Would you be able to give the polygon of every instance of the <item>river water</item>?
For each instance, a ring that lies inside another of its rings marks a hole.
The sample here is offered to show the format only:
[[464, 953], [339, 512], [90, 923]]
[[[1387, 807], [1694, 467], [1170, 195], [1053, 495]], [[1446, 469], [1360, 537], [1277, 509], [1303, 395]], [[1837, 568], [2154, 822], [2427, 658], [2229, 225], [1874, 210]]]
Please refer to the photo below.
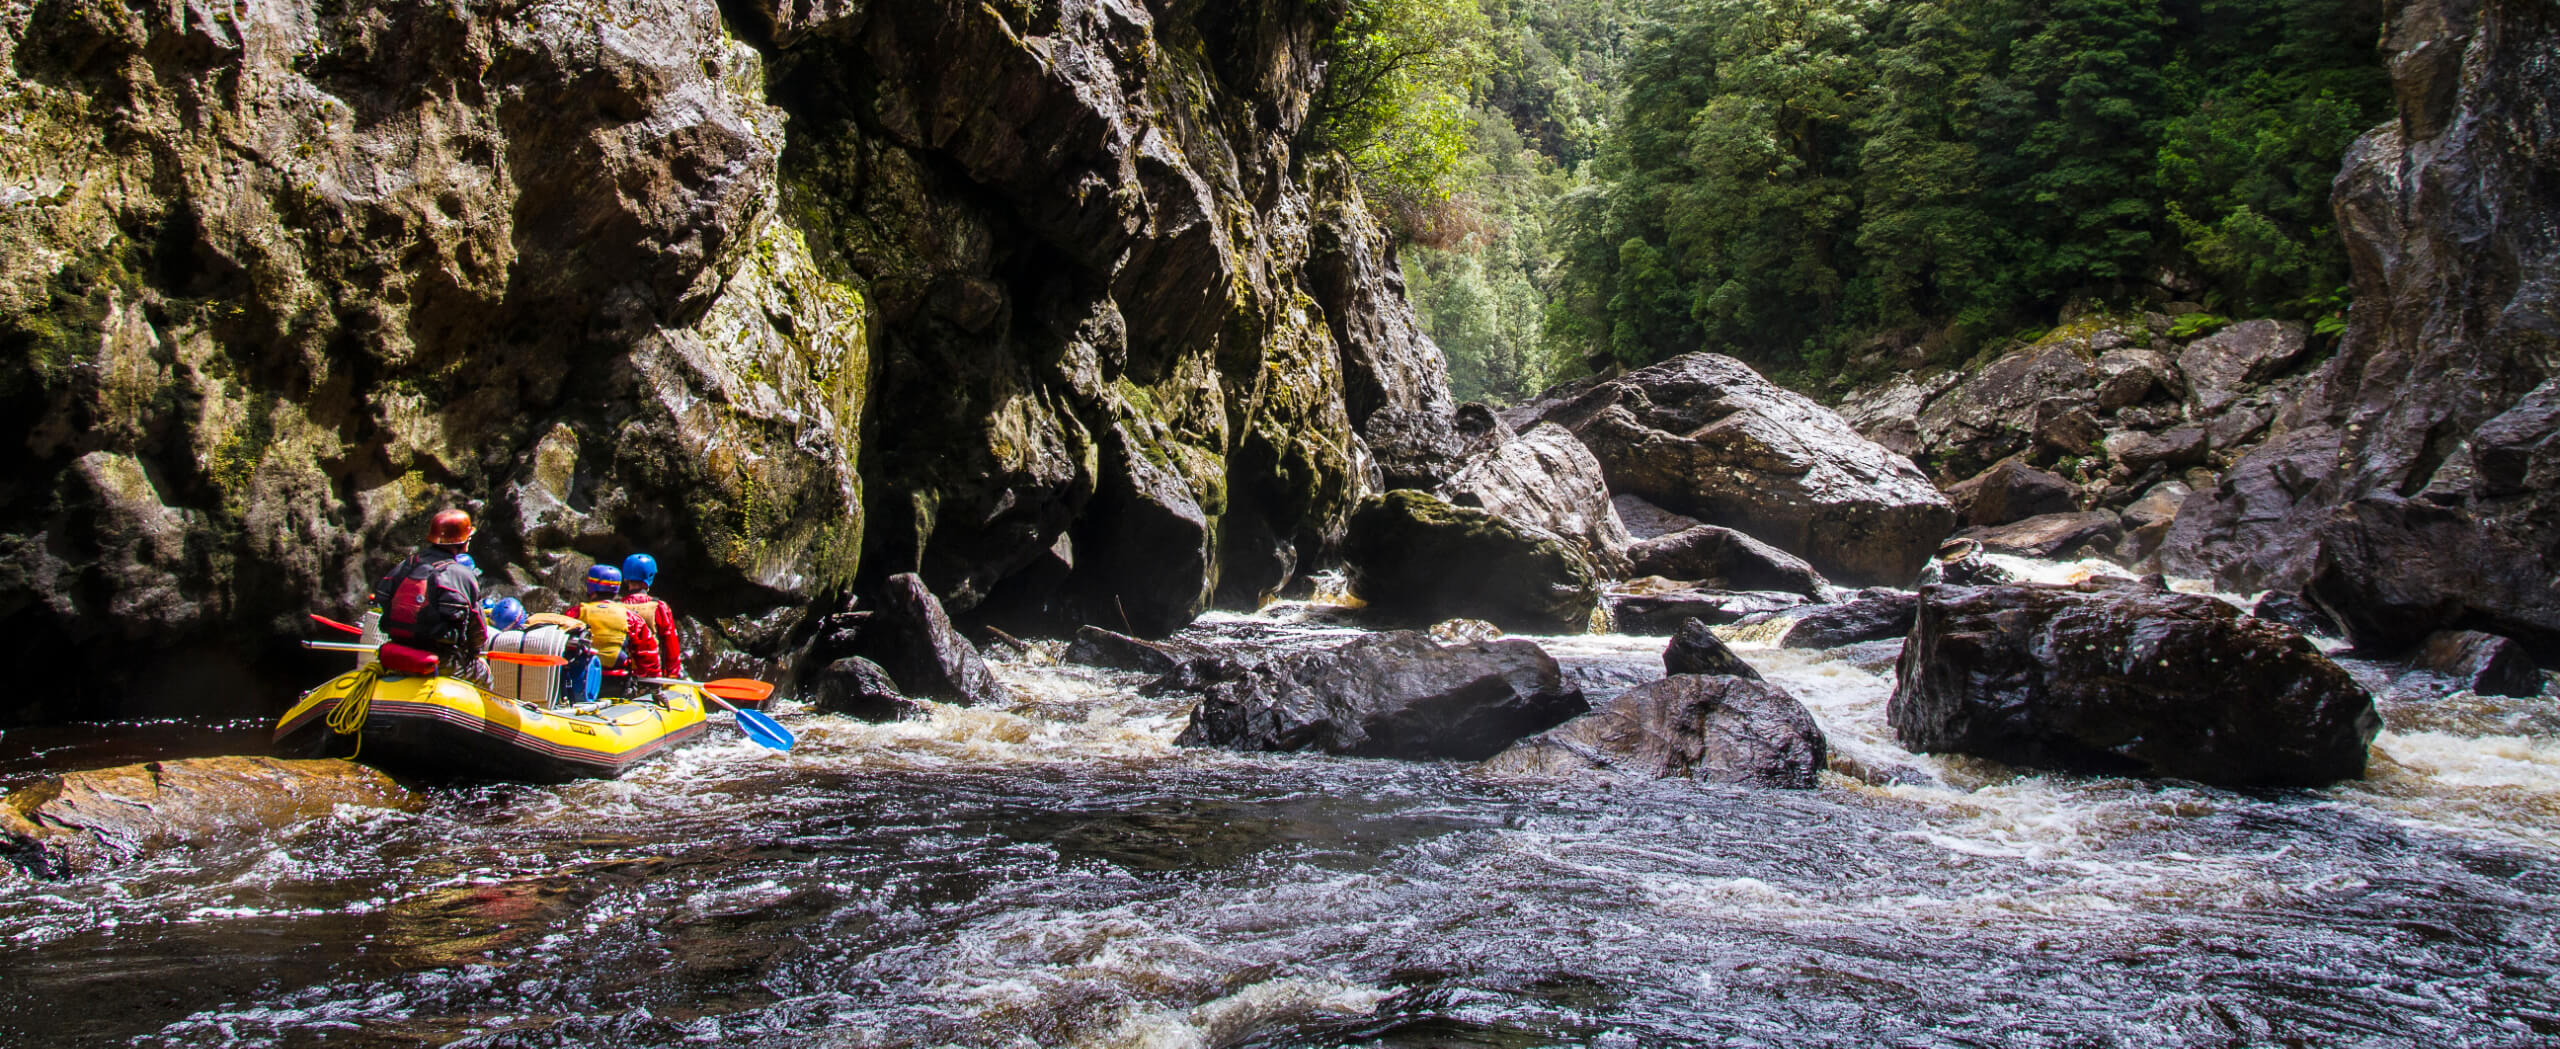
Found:
[[[422, 814], [361, 812], [65, 883], [0, 875], [0, 1044], [58, 1046], [1418, 1047], [1639, 1046], [2511, 1046], [2560, 1045], [2560, 713], [2554, 703], [2388, 687], [2370, 776], [2329, 790], [2240, 793], [2186, 785], [2034, 774], [1902, 751], [1884, 724], [1891, 645], [1812, 653], [1778, 649], [1744, 631], [1736, 650], [1807, 704], [1834, 746], [1820, 791], [1779, 792], [1675, 782], [1610, 786], [1499, 782], [1456, 765], [1180, 750], [1184, 702], [1139, 696], [1137, 676], [1059, 665], [1039, 652], [1000, 665], [1009, 709], [936, 708], [929, 719], [881, 726], [784, 710], [803, 743], [787, 756], [757, 749], [726, 728], [612, 783], [434, 788]], [[1596, 636], [1540, 639], [1598, 692], [1659, 676], [1661, 639]], [[1279, 611], [1206, 623], [1210, 636], [1317, 645], [1345, 635]], [[134, 729], [160, 751], [180, 749], [164, 727]], [[2379, 686], [2391, 668], [2354, 667]]]

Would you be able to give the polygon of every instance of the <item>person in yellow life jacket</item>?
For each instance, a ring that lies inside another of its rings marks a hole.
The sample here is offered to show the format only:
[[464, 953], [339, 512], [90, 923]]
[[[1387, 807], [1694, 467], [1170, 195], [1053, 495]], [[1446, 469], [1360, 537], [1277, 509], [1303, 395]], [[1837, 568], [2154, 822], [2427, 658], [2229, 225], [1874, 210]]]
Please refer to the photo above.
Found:
[[632, 609], [636, 616], [650, 627], [655, 641], [654, 666], [642, 665], [638, 667], [643, 676], [684, 677], [676, 619], [670, 605], [649, 593], [657, 573], [657, 563], [650, 554], [634, 553], [624, 559], [621, 568], [623, 578], [621, 601]]
[[[630, 607], [620, 603], [621, 573], [615, 566], [599, 564], [590, 568], [584, 581], [589, 600], [578, 607], [576, 617], [588, 627], [588, 640], [602, 667], [607, 671], [607, 694], [630, 694], [630, 680], [644, 665], [655, 666], [654, 634]], [[637, 676], [652, 676], [643, 671]]]

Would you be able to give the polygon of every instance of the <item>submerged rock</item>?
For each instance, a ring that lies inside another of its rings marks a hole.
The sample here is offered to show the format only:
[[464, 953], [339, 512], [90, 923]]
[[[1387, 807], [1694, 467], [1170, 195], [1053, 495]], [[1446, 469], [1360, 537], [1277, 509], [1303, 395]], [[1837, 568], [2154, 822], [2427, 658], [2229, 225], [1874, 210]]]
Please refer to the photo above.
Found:
[[2282, 591], [2267, 591], [2251, 606], [2250, 616], [2284, 624], [2307, 636], [2318, 636], [2335, 638], [2343, 636], [2336, 622], [2318, 608], [2298, 595]]
[[341, 760], [288, 760], [260, 757], [219, 757], [155, 762], [62, 774], [21, 788], [0, 801], [0, 849], [32, 874], [56, 878], [98, 871], [165, 848], [206, 845], [226, 837], [247, 839], [333, 814], [340, 805], [414, 811], [422, 802], [377, 769]]
[[2221, 786], [2314, 786], [2363, 776], [2367, 745], [2381, 726], [2371, 695], [2289, 627], [2250, 618], [2215, 598], [2130, 588], [1934, 587], [1925, 591], [1886, 714], [1901, 744], [1915, 751], [1971, 754], [2020, 766], [2092, 773], [2178, 777]]
[[829, 664], [813, 680], [810, 687], [813, 707], [820, 713], [840, 714], [871, 722], [881, 722], [897, 720], [924, 709], [923, 705], [904, 695], [887, 672], [867, 659], [848, 657]]
[[1783, 637], [1782, 648], [1811, 649], [1833, 648], [1862, 642], [1900, 638], [1911, 632], [1920, 597], [1910, 592], [1878, 588], [1863, 592], [1859, 597], [1840, 604], [1818, 607], [1798, 617]]
[[1663, 654], [1666, 673], [1672, 675], [1686, 674], [1728, 676], [1761, 680], [1760, 674], [1722, 642], [1703, 621], [1693, 618], [1683, 621]]
[[1642, 636], [1667, 636], [1676, 632], [1685, 620], [1696, 619], [1711, 625], [1723, 625], [1783, 612], [1807, 604], [1803, 595], [1776, 591], [1725, 591], [1698, 589], [1671, 589], [1629, 593], [1613, 593], [1608, 597], [1611, 622], [1617, 633]]
[[1351, 519], [1342, 549], [1353, 591], [1376, 613], [1391, 620], [1421, 624], [1456, 618], [1479, 618], [1522, 633], [1582, 632], [1600, 601], [1596, 577], [1589, 563], [1569, 545], [1550, 534], [1510, 522], [1484, 510], [1454, 506], [1423, 491], [1397, 490], [1365, 500]]
[[1088, 625], [1080, 628], [1065, 654], [1066, 661], [1089, 666], [1162, 675], [1171, 671], [1186, 659], [1198, 654], [1168, 644], [1146, 640]]
[[2115, 513], [2103, 510], [2046, 514], [2005, 525], [1966, 530], [1962, 536], [1976, 540], [1991, 551], [2019, 556], [2051, 559], [2068, 557], [2086, 550], [2103, 553], [2114, 549], [2125, 536], [2120, 520]]
[[1754, 678], [1681, 674], [1632, 689], [1592, 712], [1525, 740], [1482, 764], [1484, 771], [1507, 775], [1562, 776], [1595, 772], [1642, 778], [1684, 777], [1716, 782], [1794, 789], [1813, 789], [1827, 763], [1827, 742], [1802, 704], [1782, 689]]
[[904, 693], [964, 705], [996, 702], [1004, 697], [1001, 687], [976, 648], [953, 628], [940, 603], [919, 576], [909, 573], [889, 577], [880, 593], [879, 606], [854, 640], [855, 653], [884, 669]]
[[1863, 438], [1831, 410], [1767, 381], [1737, 359], [1698, 352], [1678, 357], [1590, 387], [1576, 395], [1536, 403], [1536, 416], [1570, 428], [1600, 461], [1612, 491], [1631, 494], [1710, 523], [1733, 527], [1805, 559], [1828, 576], [1853, 583], [1905, 583], [1954, 524], [1954, 514], [1945, 499], [1907, 459]]
[[1362, 757], [1482, 760], [1525, 736], [1553, 726], [1590, 709], [1580, 690], [1566, 683], [1555, 660], [1533, 642], [1514, 640], [1440, 646], [1418, 632], [1398, 631], [1367, 636], [1332, 650], [1284, 655], [1237, 672], [1234, 680], [1210, 684], [1177, 744], [1255, 751], [1311, 751]]
[[1656, 576], [1699, 583], [1705, 589], [1777, 590], [1817, 597], [1829, 587], [1828, 581], [1803, 560], [1735, 530], [1711, 525], [1698, 525], [1673, 533], [1635, 543], [1628, 551], [1631, 572], [1640, 576]]
[[2417, 667], [2439, 673], [2478, 694], [2523, 697], [2539, 695], [2543, 687], [2543, 675], [2533, 659], [2518, 644], [2509, 639], [2476, 631], [2442, 631], [2430, 636], [2418, 649], [2413, 662]]

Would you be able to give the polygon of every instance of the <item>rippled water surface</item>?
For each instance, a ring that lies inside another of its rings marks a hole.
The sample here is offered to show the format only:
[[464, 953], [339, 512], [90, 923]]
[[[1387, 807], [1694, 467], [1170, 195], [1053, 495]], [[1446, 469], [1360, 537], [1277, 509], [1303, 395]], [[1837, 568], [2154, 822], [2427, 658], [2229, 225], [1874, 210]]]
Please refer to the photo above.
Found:
[[[2369, 779], [2325, 791], [2243, 794], [2191, 786], [2039, 775], [1901, 751], [1884, 725], [1891, 645], [1813, 654], [1777, 649], [1744, 633], [1738, 650], [1812, 708], [1835, 749], [1823, 790], [1787, 793], [1688, 784], [1560, 785], [1486, 780], [1463, 766], [1178, 750], [1184, 703], [1138, 696], [1135, 677], [1026, 659], [1001, 668], [1015, 703], [884, 726], [785, 711], [803, 745], [776, 756], [724, 730], [615, 782], [437, 789], [423, 814], [357, 813], [71, 882], [0, 884], [0, 1039], [23, 1045], [530, 1046], [2105, 1046], [2560, 1045], [2560, 723], [2553, 702], [2385, 689], [2386, 730]], [[1593, 690], [1607, 692], [1659, 675], [1659, 638], [1542, 638]], [[79, 748], [35, 756], [38, 740], [0, 740], [18, 755], [0, 774], [105, 763]], [[1317, 643], [1325, 632], [1229, 619], [1218, 630]]]

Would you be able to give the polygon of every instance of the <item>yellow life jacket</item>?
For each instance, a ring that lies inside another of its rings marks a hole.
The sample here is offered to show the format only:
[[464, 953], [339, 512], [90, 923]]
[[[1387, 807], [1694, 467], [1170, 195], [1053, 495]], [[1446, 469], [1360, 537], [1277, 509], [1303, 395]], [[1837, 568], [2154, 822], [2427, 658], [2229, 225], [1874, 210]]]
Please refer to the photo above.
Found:
[[593, 650], [606, 668], [618, 668], [622, 662], [626, 641], [632, 630], [631, 614], [628, 607], [615, 600], [598, 600], [579, 605], [578, 616], [588, 627]]

